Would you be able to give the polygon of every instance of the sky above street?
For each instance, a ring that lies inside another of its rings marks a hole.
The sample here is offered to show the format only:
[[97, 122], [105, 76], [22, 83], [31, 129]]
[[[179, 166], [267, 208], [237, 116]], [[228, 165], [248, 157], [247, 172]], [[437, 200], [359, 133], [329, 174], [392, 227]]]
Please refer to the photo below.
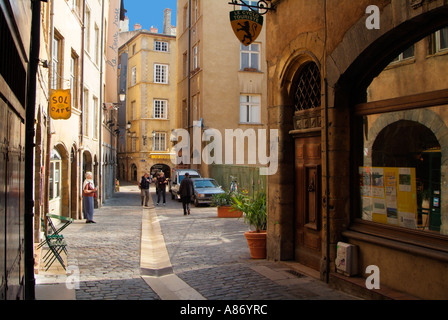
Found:
[[129, 19], [129, 30], [134, 30], [134, 23], [140, 23], [143, 29], [149, 30], [151, 26], [158, 28], [160, 34], [163, 30], [163, 25], [164, 11], [167, 7], [172, 10], [171, 24], [176, 27], [177, 23], [177, 0], [124, 0], [124, 7], [127, 11], [126, 15]]

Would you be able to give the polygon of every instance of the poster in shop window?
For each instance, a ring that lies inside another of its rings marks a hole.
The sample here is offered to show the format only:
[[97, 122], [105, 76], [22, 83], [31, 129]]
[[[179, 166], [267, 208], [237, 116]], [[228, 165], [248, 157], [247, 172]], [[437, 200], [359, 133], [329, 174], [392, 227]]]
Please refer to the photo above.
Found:
[[362, 219], [379, 223], [402, 226], [408, 228], [416, 228], [417, 214], [416, 179], [416, 175], [415, 168], [388, 168], [362, 167], [359, 169], [360, 177], [361, 198], [362, 206]]

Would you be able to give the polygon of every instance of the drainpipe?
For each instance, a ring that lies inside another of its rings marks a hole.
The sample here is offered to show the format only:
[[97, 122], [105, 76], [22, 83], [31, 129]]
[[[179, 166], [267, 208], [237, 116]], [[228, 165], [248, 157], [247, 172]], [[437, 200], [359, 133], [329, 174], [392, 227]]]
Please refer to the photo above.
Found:
[[[46, 214], [50, 212], [49, 201], [50, 194], [49, 193], [50, 188], [49, 185], [50, 169], [51, 147], [51, 119], [50, 114], [49, 105], [48, 103], [47, 110], [47, 134], [45, 164], [45, 175], [44, 184], [45, 194], [44, 213], [43, 211], [44, 216], [45, 226], [47, 226], [46, 221]], [[48, 92], [50, 93], [52, 89], [51, 86], [53, 74], [52, 64], [53, 60], [53, 50], [54, 28], [54, 0], [51, 0], [50, 15], [50, 24], [49, 47], [50, 62], [49, 73]]]
[[84, 116], [85, 112], [84, 107], [84, 66], [84, 58], [85, 54], [84, 51], [85, 45], [84, 47], [85, 37], [85, 14], [86, 0], [83, 0], [82, 11], [82, 16], [81, 39], [81, 51], [80, 55], [81, 61], [81, 73], [80, 80], [81, 78], [80, 89], [81, 87], [80, 94], [81, 94], [80, 99], [81, 108], [82, 114], [80, 124], [80, 146], [83, 146], [84, 128]]
[[[330, 194], [329, 187], [330, 189], [329, 176], [330, 172], [329, 157], [329, 131], [328, 127], [329, 123], [328, 118], [328, 81], [325, 75], [324, 79], [325, 93], [325, 104], [324, 108], [325, 116], [325, 159], [326, 175], [325, 184], [326, 182], [325, 191], [325, 199], [326, 221], [326, 275], [325, 273], [327, 285], [330, 280], [330, 267], [331, 263], [330, 258], [330, 208]], [[326, 65], [327, 45], [327, 0], [325, 0], [324, 6], [325, 22], [325, 34], [324, 57], [324, 66]], [[327, 71], [325, 66], [325, 72]]]
[[[191, 92], [191, 79], [190, 75], [191, 69], [191, 12], [192, 14], [191, 6], [192, 2], [189, 0], [189, 9], [188, 40], [188, 71], [187, 75], [188, 79], [188, 88], [187, 109], [187, 128], [191, 138], [193, 136], [190, 132], [191, 127], [190, 123], [191, 103], [191, 98], [190, 100]], [[190, 165], [192, 164], [191, 151], [193, 149], [191, 145], [192, 143], [192, 139], [190, 139]]]
[[329, 144], [328, 140], [329, 138], [328, 127], [329, 123], [328, 118], [328, 83], [326, 77], [324, 81], [325, 89], [325, 142], [326, 140], [325, 147], [326, 177], [325, 181], [326, 185], [325, 189], [325, 199], [326, 221], [326, 282], [329, 283], [330, 265], [330, 219], [330, 203], [329, 180], [329, 172], [330, 168], [329, 163]]
[[100, 81], [99, 87], [100, 85], [99, 91], [100, 93], [98, 109], [99, 114], [98, 121], [99, 121], [98, 125], [99, 133], [99, 177], [98, 182], [99, 186], [98, 190], [98, 206], [101, 207], [103, 200], [104, 191], [103, 190], [103, 176], [102, 172], [103, 162], [102, 158], [103, 138], [102, 131], [103, 133], [103, 122], [102, 118], [103, 114], [102, 112], [103, 108], [103, 60], [104, 50], [103, 46], [104, 32], [104, 0], [102, 0], [101, 26], [101, 45], [99, 46], [101, 51], [99, 59], [100, 59]]
[[84, 144], [83, 146], [84, 138], [84, 117], [85, 113], [84, 98], [84, 60], [85, 55], [84, 51], [85, 33], [85, 14], [86, 0], [83, 0], [82, 9], [82, 16], [81, 39], [81, 51], [80, 55], [81, 63], [80, 88], [80, 95], [81, 115], [79, 133], [80, 131], [79, 140], [79, 149], [78, 147], [79, 155], [79, 185], [78, 189], [79, 195], [79, 206], [78, 217], [82, 220], [82, 196], [83, 172], [83, 168], [84, 164], [83, 157]]
[[30, 51], [30, 58], [27, 79], [26, 127], [25, 148], [25, 180], [24, 193], [25, 197], [24, 228], [24, 239], [25, 243], [24, 247], [25, 255], [25, 281], [24, 285], [25, 291], [25, 299], [30, 300], [35, 300], [34, 256], [34, 194], [33, 190], [34, 184], [34, 145], [35, 129], [34, 125], [35, 115], [36, 91], [36, 80], [39, 60], [40, 42], [40, 17], [41, 5], [40, 0], [34, 0], [32, 3], [32, 21]]

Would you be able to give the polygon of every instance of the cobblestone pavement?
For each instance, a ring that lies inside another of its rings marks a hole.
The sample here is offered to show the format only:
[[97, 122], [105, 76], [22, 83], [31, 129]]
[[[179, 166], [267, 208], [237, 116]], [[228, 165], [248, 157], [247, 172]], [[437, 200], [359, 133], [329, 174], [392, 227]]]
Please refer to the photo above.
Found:
[[63, 232], [68, 244], [68, 265], [70, 269], [79, 267], [79, 289], [76, 289], [76, 300], [155, 300], [160, 299], [140, 277], [140, 253], [141, 213], [140, 198], [137, 187], [124, 187], [122, 192], [118, 193], [101, 208], [94, 211], [94, 219], [97, 224], [86, 224], [84, 220], [76, 221]]
[[[218, 219], [216, 208], [208, 207], [192, 207], [190, 216], [184, 216], [180, 202], [168, 200], [166, 206], [156, 206], [156, 211], [162, 230], [169, 255], [175, 274], [209, 300], [350, 300], [355, 298], [331, 289], [325, 283], [305, 275], [295, 272], [285, 264], [250, 259], [250, 254], [244, 234], [248, 229], [242, 219]], [[156, 198], [153, 193], [153, 199], [156, 204]]]
[[[120, 191], [101, 208], [95, 210], [94, 217], [96, 224], [86, 224], [84, 220], [76, 221], [63, 231], [69, 248], [68, 261], [69, 271], [74, 270], [78, 280], [76, 291], [76, 300], [160, 300], [159, 296], [142, 277], [140, 266], [142, 210], [154, 210], [161, 228], [174, 274], [208, 300], [351, 300], [356, 298], [331, 289], [324, 283], [309, 276], [295, 272], [287, 264], [251, 259], [244, 233], [248, 228], [241, 219], [218, 219], [216, 208], [206, 207], [192, 208], [190, 216], [183, 216], [181, 203], [174, 200], [167, 194], [166, 207], [161, 204], [153, 209], [143, 209], [140, 205], [140, 195], [137, 186], [122, 186]], [[151, 193], [155, 204], [156, 200], [155, 192]]]

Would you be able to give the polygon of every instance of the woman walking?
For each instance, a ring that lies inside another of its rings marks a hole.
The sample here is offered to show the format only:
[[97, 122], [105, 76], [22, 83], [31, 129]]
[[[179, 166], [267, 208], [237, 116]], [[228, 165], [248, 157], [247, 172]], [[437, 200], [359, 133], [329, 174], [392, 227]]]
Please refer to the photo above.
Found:
[[96, 194], [97, 188], [95, 188], [92, 178], [93, 177], [92, 172], [86, 172], [85, 176], [85, 180], [83, 186], [83, 210], [84, 218], [86, 219], [86, 223], [95, 223], [95, 221], [93, 221], [94, 205], [94, 197], [96, 197]]

